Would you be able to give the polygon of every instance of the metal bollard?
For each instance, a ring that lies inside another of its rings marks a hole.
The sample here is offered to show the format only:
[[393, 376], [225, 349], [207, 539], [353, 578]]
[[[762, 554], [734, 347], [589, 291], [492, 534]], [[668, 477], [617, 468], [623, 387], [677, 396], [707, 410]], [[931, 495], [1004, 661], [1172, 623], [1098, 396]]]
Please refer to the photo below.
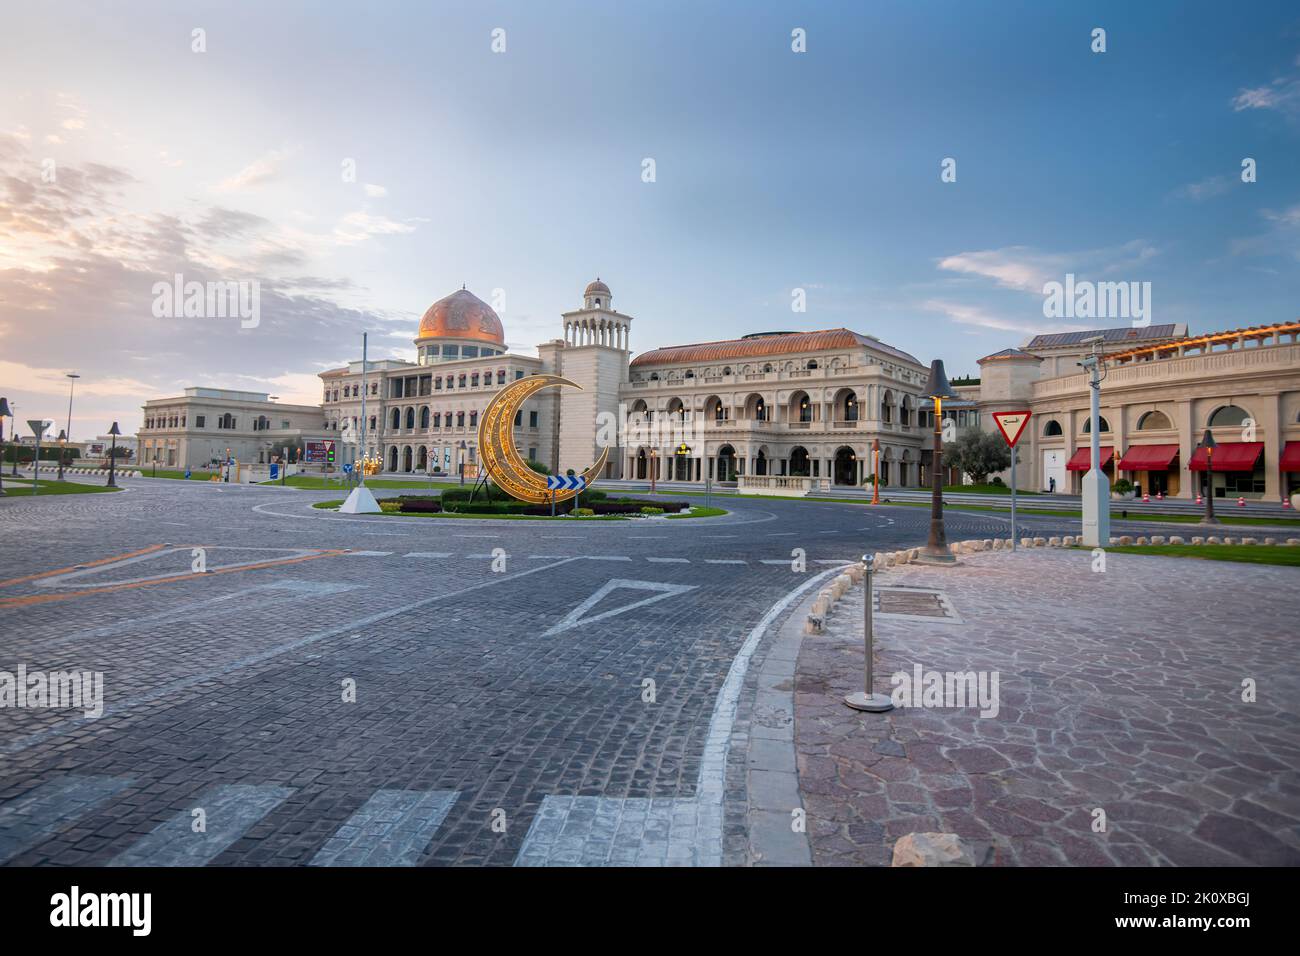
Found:
[[871, 555], [863, 555], [862, 562], [864, 573], [864, 625], [865, 669], [864, 691], [847, 695], [843, 702], [852, 709], [874, 713], [888, 712], [894, 708], [894, 704], [888, 695], [874, 693], [873, 657], [874, 643], [872, 607], [873, 599], [873, 559]]

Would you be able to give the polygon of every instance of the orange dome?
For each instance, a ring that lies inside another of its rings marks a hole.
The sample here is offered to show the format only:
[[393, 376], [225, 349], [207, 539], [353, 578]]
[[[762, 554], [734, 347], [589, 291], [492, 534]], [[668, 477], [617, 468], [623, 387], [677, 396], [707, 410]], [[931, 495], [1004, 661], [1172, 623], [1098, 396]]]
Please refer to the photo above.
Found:
[[505, 346], [504, 330], [500, 319], [491, 307], [463, 288], [437, 301], [426, 311], [421, 320], [416, 341], [434, 338], [467, 339], [482, 341]]

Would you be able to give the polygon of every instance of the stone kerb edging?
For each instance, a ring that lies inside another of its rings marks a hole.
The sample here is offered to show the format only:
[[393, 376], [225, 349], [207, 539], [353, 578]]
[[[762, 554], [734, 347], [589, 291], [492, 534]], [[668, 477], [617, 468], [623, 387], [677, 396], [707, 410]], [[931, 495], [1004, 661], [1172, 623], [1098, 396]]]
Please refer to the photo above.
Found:
[[[94, 469], [90, 468], [65, 468], [65, 474], [92, 476], [108, 476], [110, 472], [107, 468]], [[141, 473], [137, 471], [124, 470], [120, 468], [116, 470], [117, 477], [132, 477], [136, 478], [141, 477]]]
[[[1300, 546], [1300, 538], [1291, 537], [1281, 541], [1276, 538], [1197, 536], [1187, 539], [1179, 535], [1125, 536], [1109, 537], [1109, 546], [1181, 545], [1188, 544], [1198, 546], [1233, 545]], [[834, 578], [829, 586], [820, 591], [809, 612], [804, 627], [804, 634], [823, 634], [826, 622], [835, 604], [849, 589], [862, 583], [864, 572], [860, 562], [846, 565], [845, 572]], [[949, 550], [954, 556], [991, 551], [1012, 552], [1012, 538], [973, 539], [949, 543]], [[873, 573], [881, 573], [890, 568], [902, 566], [916, 560], [920, 547], [889, 552], [876, 552], [873, 557]], [[1081, 537], [1080, 536], [1021, 537], [1018, 548], [1069, 548], [1084, 544]]]

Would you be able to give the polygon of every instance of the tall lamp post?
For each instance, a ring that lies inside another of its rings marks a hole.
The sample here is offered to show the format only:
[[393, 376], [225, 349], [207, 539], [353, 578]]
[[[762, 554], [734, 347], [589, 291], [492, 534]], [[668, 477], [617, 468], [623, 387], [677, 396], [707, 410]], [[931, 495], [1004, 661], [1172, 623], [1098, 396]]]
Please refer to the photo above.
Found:
[[465, 475], [466, 455], [467, 445], [465, 440], [461, 440], [458, 445], [458, 453], [459, 463], [458, 467], [459, 473], [459, 483], [463, 488], [465, 481]]
[[116, 487], [115, 474], [116, 446], [116, 437], [121, 434], [119, 427], [118, 422], [114, 421], [109, 431], [111, 438], [110, 461], [109, 473], [107, 483], [107, 487]]
[[57, 479], [61, 481], [64, 480], [64, 461], [66, 445], [68, 436], [66, 430], [61, 430], [57, 440], [59, 444], [59, 459]]
[[879, 504], [879, 468], [880, 452], [879, 439], [875, 438], [872, 443], [873, 494], [871, 504], [875, 505]]
[[923, 397], [933, 399], [935, 423], [933, 441], [932, 494], [930, 530], [927, 545], [918, 553], [918, 559], [924, 563], [945, 564], [955, 564], [956, 560], [947, 547], [942, 507], [943, 472], [942, 463], [942, 419], [941, 404], [943, 399], [956, 399], [960, 397], [951, 387], [945, 373], [942, 360], [936, 358], [932, 362]]
[[1089, 372], [1090, 406], [1090, 468], [1082, 480], [1082, 544], [1089, 547], [1107, 547], [1109, 543], [1110, 517], [1110, 482], [1100, 466], [1100, 421], [1099, 400], [1101, 384], [1105, 377], [1106, 368], [1101, 348], [1103, 337], [1098, 336], [1088, 340], [1093, 348], [1092, 354], [1078, 363]]
[[[70, 387], [67, 426], [65, 431], [63, 441], [71, 441], [71, 424], [73, 401], [73, 394], [75, 387], [75, 381], [81, 377], [78, 373], [67, 373], [66, 376], [70, 381]], [[64, 445], [61, 444], [60, 455], [60, 470], [59, 479], [63, 478], [63, 469]]]
[[1206, 452], [1206, 477], [1205, 514], [1202, 521], [1203, 524], [1220, 524], [1219, 520], [1214, 515], [1213, 503], [1212, 460], [1213, 452], [1217, 445], [1213, 436], [1207, 427], [1200, 445]]
[[21, 444], [16, 442], [19, 437], [16, 422], [16, 404], [11, 406], [10, 416], [10, 429], [11, 439], [15, 440], [17, 446], [14, 450], [14, 455], [11, 474], [14, 477], [18, 477], [18, 460], [21, 449]]
[[[12, 417], [12, 413], [6, 397], [0, 397], [0, 454], [6, 449], [4, 438], [4, 417], [8, 416]], [[2, 478], [3, 472], [2, 463], [2, 459], [0, 459], [0, 496], [6, 495], [3, 489]], [[15, 448], [15, 460], [17, 450]]]

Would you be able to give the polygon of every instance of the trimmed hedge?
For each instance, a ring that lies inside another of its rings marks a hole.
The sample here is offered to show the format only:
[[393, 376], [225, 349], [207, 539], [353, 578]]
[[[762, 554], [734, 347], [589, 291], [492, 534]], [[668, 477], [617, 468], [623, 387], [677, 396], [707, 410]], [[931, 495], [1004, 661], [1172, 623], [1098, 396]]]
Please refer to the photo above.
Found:
[[[467, 491], [453, 489], [442, 492], [441, 498], [417, 495], [398, 496], [395, 500], [402, 513], [455, 513], [550, 516], [551, 504], [530, 504], [499, 495], [490, 501], [479, 495], [471, 504]], [[644, 514], [646, 508], [660, 509], [657, 513], [679, 513], [690, 508], [690, 503], [626, 498], [610, 500], [602, 492], [599, 499], [592, 501], [585, 493], [578, 502], [580, 511], [598, 514]], [[574, 511], [574, 498], [557, 504], [555, 513], [560, 516]]]

